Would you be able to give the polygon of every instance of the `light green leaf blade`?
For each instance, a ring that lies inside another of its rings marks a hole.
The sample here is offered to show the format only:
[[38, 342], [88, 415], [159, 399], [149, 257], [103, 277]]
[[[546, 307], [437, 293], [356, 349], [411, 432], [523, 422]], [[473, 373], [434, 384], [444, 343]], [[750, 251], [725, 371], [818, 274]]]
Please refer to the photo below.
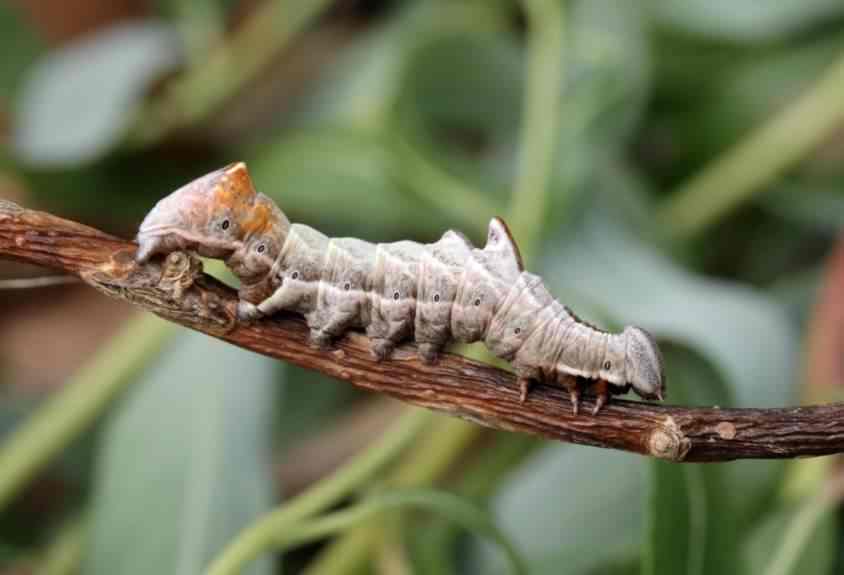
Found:
[[[736, 490], [728, 488], [728, 481], [742, 481], [733, 474], [735, 464], [716, 465], [706, 464], [681, 465], [652, 459], [649, 463], [650, 475], [642, 569], [644, 575], [667, 573], [694, 575], [725, 572], [738, 574], [744, 572], [738, 548], [738, 534], [742, 508], [735, 503]], [[699, 397], [700, 387], [707, 377], [712, 378], [708, 365], [692, 354], [678, 349], [671, 349], [666, 357], [668, 371], [673, 383], [673, 399], [679, 403], [689, 403], [689, 397]], [[721, 403], [726, 395], [726, 389], [710, 390], [710, 398]]]
[[[612, 559], [624, 559], [634, 552], [640, 540], [643, 521], [644, 459], [630, 454], [579, 446], [549, 445], [516, 470], [502, 486], [491, 504], [496, 522], [528, 558], [532, 575], [559, 573], [562, 564], [569, 575], [584, 574]], [[494, 550], [477, 544], [473, 549], [473, 573], [502, 573], [504, 567]]]
[[219, 0], [205, 0], [197, 2], [193, 0], [157, 0], [158, 14], [172, 21], [178, 28], [185, 47], [186, 57], [188, 61], [195, 65], [202, 65], [208, 57], [208, 53], [217, 45], [225, 40], [226, 13], [227, 9], [226, 2]]
[[650, 575], [659, 573], [700, 574], [703, 566], [702, 555], [706, 522], [706, 497], [700, 470], [696, 468], [686, 472], [683, 467], [664, 462], [653, 462], [651, 466], [650, 495], [647, 532], [644, 541], [643, 574]]
[[[522, 101], [526, 72], [524, 43], [506, 27], [476, 27], [460, 35], [442, 26], [440, 34], [418, 42], [408, 54], [403, 79], [396, 96], [394, 119], [398, 128], [441, 168], [492, 194], [509, 191], [517, 170]], [[596, 160], [625, 142], [644, 109], [650, 75], [645, 28], [640, 10], [606, 0], [574, 1], [566, 15], [563, 54], [564, 72], [559, 91], [560, 122], [555, 166], [551, 184], [558, 214], [564, 213], [568, 188], [588, 176]]]
[[822, 233], [835, 234], [844, 228], [844, 195], [839, 181], [797, 181], [780, 184], [776, 190], [759, 198], [762, 208], [788, 221]]
[[360, 524], [376, 515], [392, 510], [414, 508], [434, 513], [447, 519], [481, 537], [494, 543], [497, 550], [506, 562], [512, 575], [527, 575], [525, 563], [518, 549], [490, 518], [489, 514], [468, 500], [443, 491], [420, 488], [416, 489], [394, 489], [367, 497], [363, 501], [344, 510], [332, 513], [294, 525], [287, 532], [279, 534], [276, 538], [277, 550], [285, 550], [297, 545], [335, 534]]
[[739, 561], [737, 543], [737, 508], [731, 504], [732, 493], [724, 487], [723, 466], [702, 464], [686, 465], [654, 460], [651, 464], [649, 519], [642, 574], [655, 575], [665, 573], [695, 575], [711, 573], [728, 573], [739, 574], [745, 572]]
[[0, 60], [0, 103], [4, 99], [12, 97], [15, 93], [19, 83], [27, 68], [41, 52], [42, 48], [40, 40], [36, 36], [35, 31], [24, 19], [20, 13], [20, 9], [9, 3], [0, 3], [0, 52], [3, 56]]
[[[481, 34], [504, 28], [504, 18], [497, 3], [467, 2], [456, 3], [440, 0], [419, 0], [408, 3], [398, 9], [394, 16], [378, 24], [365, 34], [361, 34], [325, 71], [315, 89], [309, 92], [300, 104], [298, 121], [310, 124], [328, 120], [338, 124], [373, 130], [383, 129], [403, 83], [412, 78], [414, 70], [412, 60], [419, 48], [457, 37]], [[451, 67], [451, 63], [445, 59], [440, 65]], [[451, 90], [452, 95], [459, 96], [459, 92]]]
[[783, 506], [770, 513], [761, 524], [757, 525], [746, 541], [745, 551], [751, 573], [763, 575], [827, 575], [832, 573], [838, 553], [840, 526], [833, 506], [815, 498], [806, 501], [798, 506]]
[[[652, 76], [646, 15], [635, 3], [620, 3], [609, 0], [580, 0], [571, 4], [570, 44], [564, 47], [564, 57], [569, 63], [568, 76], [564, 80], [561, 104], [563, 108], [563, 132], [561, 136], [567, 145], [584, 147], [591, 153], [603, 156], [610, 150], [626, 144], [645, 111]], [[568, 156], [565, 149], [559, 149], [558, 154], [562, 160]]]
[[445, 228], [421, 202], [402, 193], [401, 185], [394, 172], [394, 152], [376, 135], [349, 129], [323, 129], [296, 133], [257, 149], [246, 159], [257, 188], [272, 198], [295, 221], [301, 221], [330, 233], [341, 228], [346, 233], [377, 241], [418, 233], [433, 236]]
[[658, 22], [679, 32], [697, 34], [723, 40], [754, 42], [777, 39], [798, 32], [844, 13], [844, 4], [836, 0], [779, 0], [775, 2], [758, 2], [754, 0], [652, 0], [649, 4]]
[[21, 160], [34, 165], [55, 166], [77, 164], [93, 160], [109, 151], [123, 136], [138, 103], [152, 81], [176, 67], [181, 60], [181, 50], [176, 32], [166, 26], [152, 21], [115, 26], [78, 41], [46, 56], [32, 68], [21, 89], [14, 126], [13, 143]]
[[[108, 422], [104, 435], [95, 488], [90, 542], [83, 571], [84, 575], [124, 575], [156, 573], [191, 575], [201, 572], [209, 560], [240, 530], [271, 506], [273, 488], [268, 464], [273, 397], [277, 382], [277, 363], [197, 333], [185, 332]], [[272, 570], [269, 561], [258, 561], [246, 572], [252, 575], [269, 574]]]
[[[688, 112], [681, 115], [680, 130], [694, 132], [696, 137], [685, 143], [700, 162], [707, 161], [742, 139], [753, 129], [774, 116], [805, 93], [824, 73], [844, 49], [844, 35], [840, 31], [815, 38], [811, 41], [794, 46], [785, 46], [762, 51], [738, 51], [721, 65], [709, 66], [717, 76], [704, 91], [699, 90], [687, 93], [689, 104]], [[684, 50], [678, 50], [677, 65], [689, 70], [697, 70], [707, 64], [682, 57]]]

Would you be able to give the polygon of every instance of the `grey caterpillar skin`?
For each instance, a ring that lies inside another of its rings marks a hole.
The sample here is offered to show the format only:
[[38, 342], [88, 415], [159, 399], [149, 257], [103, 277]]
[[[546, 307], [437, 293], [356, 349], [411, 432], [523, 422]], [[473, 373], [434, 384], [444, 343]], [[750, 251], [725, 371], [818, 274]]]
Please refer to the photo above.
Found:
[[511, 362], [520, 380], [523, 397], [533, 380], [565, 386], [571, 393], [575, 411], [580, 397], [577, 377], [599, 381], [596, 411], [606, 402], [608, 393], [622, 393], [632, 386], [642, 397], [661, 398], [665, 392], [661, 356], [652, 338], [640, 328], [628, 327], [620, 334], [610, 334], [586, 324], [553, 298], [538, 276], [522, 270], [517, 250], [503, 222], [495, 218], [490, 224], [489, 239], [484, 249], [474, 248], [464, 236], [450, 230], [439, 241], [428, 245], [405, 241], [388, 244], [373, 244], [350, 238], [329, 238], [305, 225], [293, 224], [273, 270], [275, 293], [255, 306], [244, 302], [240, 311], [245, 320], [287, 309], [304, 314], [316, 344], [325, 345], [351, 328], [363, 328], [371, 339], [373, 355], [384, 360], [396, 345], [411, 338], [419, 344], [419, 356], [430, 363], [449, 341], [472, 342], [482, 340], [492, 353]]
[[448, 342], [452, 336], [451, 322], [452, 309], [463, 274], [461, 263], [470, 256], [469, 241], [457, 232], [447, 231], [439, 241], [428, 246], [430, 256], [422, 259], [419, 270], [420, 281], [417, 296], [416, 314], [414, 320], [414, 336], [417, 343], [420, 356], [427, 362], [434, 362], [439, 352]]
[[[593, 380], [597, 396], [595, 414], [613, 393], [623, 393], [631, 388], [642, 397], [663, 399], [665, 386], [662, 359], [654, 339], [641, 328], [628, 327], [618, 334], [607, 333], [584, 322], [552, 297], [539, 276], [524, 271], [517, 247], [503, 221], [492, 218], [485, 247], [476, 249], [461, 233], [449, 231], [431, 245], [408, 241], [374, 244], [352, 238], [330, 238], [303, 224], [290, 224], [278, 208], [262, 195], [259, 203], [241, 189], [223, 195], [230, 203], [220, 206], [228, 218], [241, 213], [236, 229], [249, 231], [232, 239], [228, 233], [227, 264], [243, 282], [238, 313], [242, 320], [250, 320], [286, 309], [304, 315], [315, 344], [325, 346], [351, 329], [363, 329], [371, 340], [372, 352], [379, 359], [387, 359], [397, 344], [415, 339], [421, 359], [434, 362], [446, 343], [483, 341], [492, 353], [510, 362], [518, 375], [523, 401], [533, 381], [563, 386], [570, 391], [573, 408], [577, 414], [581, 380]], [[205, 199], [192, 192], [191, 206], [202, 205], [203, 226], [191, 226], [190, 242], [202, 244], [197, 229], [219, 233], [219, 227], [203, 223], [220, 221], [213, 204], [221, 193], [212, 180], [204, 184], [218, 191]], [[244, 164], [235, 164], [225, 172], [233, 180], [249, 183]], [[143, 239], [139, 233], [140, 252], [149, 257]], [[207, 245], [219, 245], [219, 239], [210, 236]], [[260, 217], [256, 217], [254, 205], [262, 206]], [[165, 242], [155, 239], [157, 250]], [[232, 198], [243, 202], [232, 206]]]

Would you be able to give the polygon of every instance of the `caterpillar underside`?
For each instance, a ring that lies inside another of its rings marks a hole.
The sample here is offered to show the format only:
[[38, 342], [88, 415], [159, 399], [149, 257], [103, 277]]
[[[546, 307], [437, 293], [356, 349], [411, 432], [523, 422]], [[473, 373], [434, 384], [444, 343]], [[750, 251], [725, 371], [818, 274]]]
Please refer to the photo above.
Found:
[[568, 388], [576, 414], [582, 382], [593, 381], [597, 397], [595, 414], [613, 393], [624, 393], [632, 387], [641, 397], [663, 399], [664, 378], [661, 354], [652, 337], [639, 327], [628, 327], [618, 334], [609, 333], [583, 322], [549, 293], [539, 276], [524, 271], [517, 247], [502, 219], [490, 220], [486, 245], [480, 250], [458, 232], [448, 231], [436, 242], [428, 245], [410, 241], [376, 244], [352, 238], [330, 238], [303, 224], [291, 224], [272, 200], [255, 191], [244, 163], [236, 163], [198, 179], [161, 200], [145, 219], [139, 230], [137, 259], [142, 262], [156, 254], [185, 249], [223, 259], [241, 282], [238, 316], [245, 322], [286, 309], [305, 315], [315, 345], [326, 346], [352, 328], [363, 330], [371, 340], [372, 353], [379, 359], [387, 359], [397, 344], [414, 339], [421, 359], [432, 363], [447, 343], [483, 341], [492, 353], [510, 362], [518, 376], [523, 401], [533, 380]]

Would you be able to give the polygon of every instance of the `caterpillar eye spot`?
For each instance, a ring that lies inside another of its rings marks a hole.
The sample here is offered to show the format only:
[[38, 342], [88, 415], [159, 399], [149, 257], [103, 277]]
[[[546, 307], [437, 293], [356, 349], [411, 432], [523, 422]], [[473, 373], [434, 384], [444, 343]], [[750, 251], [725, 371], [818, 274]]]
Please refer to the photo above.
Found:
[[295, 271], [291, 274], [291, 278], [295, 280], [298, 279], [299, 275], [298, 271]]
[[400, 294], [397, 290], [395, 293], [394, 291], [393, 298], [395, 300], [399, 300], [400, 298]]
[[481, 300], [480, 298], [476, 298], [474, 302], [474, 306], [479, 307], [481, 304]]
[[514, 333], [517, 335], [519, 335], [521, 332], [521, 328], [517, 327], [514, 329]]
[[433, 301], [436, 303], [440, 301], [440, 296], [439, 294], [435, 294], [433, 297]]
[[265, 252], [266, 248], [267, 247], [263, 244], [259, 244], [256, 249], [257, 253], [261, 254]]
[[609, 361], [605, 361], [603, 365], [604, 369], [606, 370], [610, 370], [611, 368], [611, 362]]
[[344, 289], [345, 291], [349, 291], [351, 286], [352, 285], [348, 282], [347, 281], [344, 285]]
[[230, 226], [230, 220], [226, 219], [225, 219], [221, 222], [220, 226], [223, 231], [228, 230]]

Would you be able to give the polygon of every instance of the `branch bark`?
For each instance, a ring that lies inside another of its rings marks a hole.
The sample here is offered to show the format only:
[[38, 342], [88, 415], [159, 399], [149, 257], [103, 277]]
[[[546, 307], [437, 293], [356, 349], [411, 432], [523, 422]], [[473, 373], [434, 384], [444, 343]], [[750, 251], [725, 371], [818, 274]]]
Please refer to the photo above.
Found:
[[0, 259], [11, 259], [58, 269], [73, 274], [106, 295], [130, 302], [164, 318], [256, 352], [318, 371], [361, 388], [383, 393], [409, 403], [440, 411], [494, 428], [527, 433], [567, 442], [623, 450], [676, 461], [723, 461], [747, 458], [787, 458], [844, 452], [844, 404], [768, 409], [688, 408], [615, 399], [596, 416], [588, 415], [593, 399], [587, 398], [579, 416], [572, 415], [566, 391], [548, 386], [536, 386], [523, 405], [512, 373], [448, 353], [435, 365], [425, 365], [417, 359], [412, 343], [399, 348], [393, 359], [379, 363], [371, 358], [365, 336], [357, 334], [346, 335], [332, 351], [319, 351], [308, 344], [308, 330], [302, 318], [287, 313], [246, 326], [235, 319], [237, 296], [233, 289], [202, 273], [200, 260], [178, 251], [162, 261], [139, 266], [133, 261], [137, 245], [77, 223], [0, 200]]

